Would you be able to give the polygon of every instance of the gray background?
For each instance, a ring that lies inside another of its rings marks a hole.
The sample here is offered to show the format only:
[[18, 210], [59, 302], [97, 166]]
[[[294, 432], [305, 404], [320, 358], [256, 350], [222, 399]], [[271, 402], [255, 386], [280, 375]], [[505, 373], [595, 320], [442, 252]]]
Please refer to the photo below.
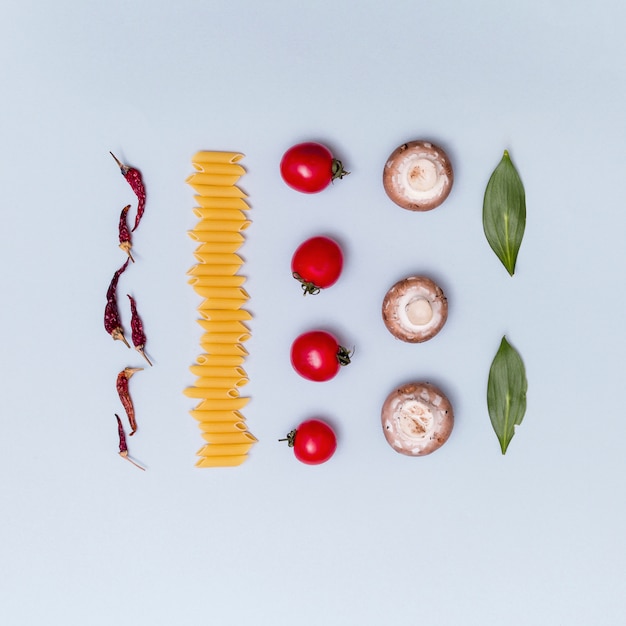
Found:
[[[4, 369], [0, 385], [2, 523], [0, 621], [7, 624], [187, 624], [414, 625], [618, 625], [626, 620], [623, 410], [624, 299], [626, 6], [622, 2], [536, 1], [257, 2], [8, 0], [0, 11], [0, 179], [4, 209], [0, 246]], [[253, 221], [243, 250], [252, 313], [246, 420], [259, 441], [241, 468], [200, 470], [193, 466], [202, 441], [182, 390], [194, 381], [187, 369], [199, 352], [198, 299], [185, 279], [195, 248], [184, 232], [193, 226], [190, 156], [198, 149], [241, 150]], [[121, 410], [113, 385], [119, 368], [142, 363], [102, 329], [105, 289], [124, 256], [117, 248], [117, 216], [132, 197], [108, 150], [142, 170], [148, 189], [146, 215], [135, 235], [136, 261], [119, 284], [138, 298], [155, 366], [131, 381], [141, 431], [129, 442], [145, 473], [118, 459], [114, 413]], [[380, 432], [380, 405], [394, 385], [423, 378], [440, 384], [455, 405], [456, 427], [445, 448], [424, 459], [405, 458], [391, 451]], [[420, 137], [444, 145], [455, 165], [456, 184], [444, 206], [426, 215], [405, 212], [387, 200], [380, 183], [384, 160], [397, 145]], [[508, 149], [527, 189], [528, 223], [515, 277], [510, 278], [485, 241], [481, 224], [482, 192], [504, 149]], [[389, 335], [380, 319], [381, 298], [394, 281], [419, 271], [436, 279], [448, 294], [451, 315], [442, 333], [424, 345], [402, 344]], [[530, 382], [526, 417], [503, 458], [488, 418], [485, 397], [488, 368], [504, 334], [523, 356]], [[320, 195], [304, 196], [284, 186], [277, 169], [286, 147], [309, 138], [327, 143], [353, 173]], [[329, 383], [313, 384], [294, 374], [287, 358], [292, 338], [311, 327], [329, 328], [355, 351], [354, 362]], [[303, 238], [322, 233], [339, 238], [347, 258], [340, 282], [317, 297], [303, 298], [289, 271], [290, 255]], [[336, 457], [320, 467], [301, 466], [277, 439], [303, 419], [316, 414], [333, 422], [340, 438]]]

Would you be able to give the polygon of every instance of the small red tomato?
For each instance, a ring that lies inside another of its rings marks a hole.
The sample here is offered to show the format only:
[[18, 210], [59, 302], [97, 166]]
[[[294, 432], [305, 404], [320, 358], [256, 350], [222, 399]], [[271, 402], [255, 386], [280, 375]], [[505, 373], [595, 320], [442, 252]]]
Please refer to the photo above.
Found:
[[343, 169], [341, 161], [335, 159], [329, 149], [320, 143], [312, 142], [305, 142], [293, 146], [286, 151], [281, 160], [280, 169], [282, 177], [286, 184], [295, 190], [305, 193], [316, 193], [321, 191], [336, 179], [340, 179], [350, 173]]
[[313, 465], [324, 463], [330, 459], [336, 450], [337, 444], [336, 436], [332, 428], [326, 423], [317, 419], [312, 419], [303, 422], [295, 429], [289, 432], [286, 438], [290, 447], [293, 447], [296, 458], [303, 463]]
[[304, 241], [296, 250], [292, 258], [291, 267], [293, 277], [300, 281], [303, 291], [303, 295], [319, 293], [322, 288], [326, 288], [334, 284], [338, 279], [341, 273], [343, 265], [343, 256], [340, 246], [333, 240], [324, 236], [317, 236]]
[[296, 372], [308, 380], [319, 382], [330, 380], [336, 375], [341, 367], [350, 363], [350, 352], [340, 345], [336, 339], [331, 333], [324, 331], [309, 331], [298, 336], [292, 344], [291, 353], [291, 363]]

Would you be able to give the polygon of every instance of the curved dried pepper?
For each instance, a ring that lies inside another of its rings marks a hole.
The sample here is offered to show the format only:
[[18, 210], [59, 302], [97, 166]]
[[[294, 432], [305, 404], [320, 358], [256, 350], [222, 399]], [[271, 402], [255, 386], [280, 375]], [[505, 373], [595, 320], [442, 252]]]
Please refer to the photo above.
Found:
[[131, 463], [140, 469], [145, 471], [145, 468], [140, 465], [131, 459], [129, 455], [124, 431], [120, 417], [116, 413], [115, 415], [117, 422], [118, 426], [119, 444], [119, 455], [123, 458]]
[[104, 316], [104, 326], [106, 331], [111, 335], [114, 340], [122, 340], [126, 346], [130, 348], [130, 346], [126, 340], [120, 318], [116, 295], [117, 285], [120, 276], [126, 269], [128, 265], [129, 259], [127, 259], [123, 266], [116, 271], [109, 285], [106, 296], [107, 301]]
[[126, 294], [130, 301], [131, 313], [131, 328], [133, 344], [135, 348], [145, 359], [150, 366], [153, 366], [150, 360], [146, 355], [144, 350], [146, 342], [146, 336], [143, 327], [142, 321], [138, 314], [135, 300], [131, 295]]
[[135, 218], [135, 222], [131, 232], [137, 228], [145, 210], [145, 205], [146, 197], [145, 186], [143, 182], [141, 173], [137, 169], [124, 164], [111, 152], [110, 153], [120, 168], [122, 174], [130, 185], [138, 200], [137, 212]]
[[121, 212], [119, 222], [119, 246], [128, 256], [133, 263], [134, 259], [131, 253], [132, 244], [131, 233], [127, 224], [127, 214], [131, 206], [132, 205], [126, 205]]
[[118, 374], [116, 383], [116, 387], [119, 397], [127, 415], [131, 429], [130, 436], [131, 436], [137, 431], [137, 426], [134, 407], [129, 391], [129, 379], [137, 372], [142, 370], [144, 368], [131, 368], [127, 367]]

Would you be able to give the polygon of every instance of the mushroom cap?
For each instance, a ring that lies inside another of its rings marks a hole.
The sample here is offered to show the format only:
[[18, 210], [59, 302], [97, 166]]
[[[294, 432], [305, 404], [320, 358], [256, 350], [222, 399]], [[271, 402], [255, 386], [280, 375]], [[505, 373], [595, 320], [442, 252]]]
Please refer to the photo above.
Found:
[[396, 338], [409, 343], [417, 343], [429, 340], [439, 332], [446, 322], [448, 313], [448, 305], [447, 300], [441, 288], [432, 280], [424, 276], [412, 276], [399, 281], [390, 288], [384, 298], [382, 308], [382, 317], [387, 328]]
[[453, 183], [453, 169], [449, 158], [443, 149], [436, 145], [425, 141], [415, 140], [401, 145], [389, 156], [383, 171], [383, 186], [390, 199], [404, 209], [415, 211], [429, 211], [442, 204], [449, 194]]
[[416, 382], [401, 386], [390, 393], [383, 405], [381, 415], [382, 426], [385, 437], [390, 446], [399, 453], [410, 456], [423, 456], [431, 453], [439, 448], [449, 439], [454, 423], [453, 409], [448, 399], [442, 391], [432, 384], [424, 382]]

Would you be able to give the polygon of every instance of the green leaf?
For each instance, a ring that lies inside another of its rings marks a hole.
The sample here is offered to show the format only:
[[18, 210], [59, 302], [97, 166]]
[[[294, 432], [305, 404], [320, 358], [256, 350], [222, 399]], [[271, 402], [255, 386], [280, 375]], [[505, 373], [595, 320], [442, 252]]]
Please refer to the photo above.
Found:
[[500, 443], [502, 454], [505, 454], [508, 446], [515, 433], [515, 426], [521, 424], [526, 410], [527, 381], [524, 364], [519, 354], [508, 342], [504, 336], [492, 363], [489, 374], [487, 392], [487, 399], [488, 409], [492, 425]]
[[524, 187], [506, 149], [502, 159], [492, 174], [486, 188], [483, 206], [483, 227], [488, 242], [511, 276], [514, 274], [517, 257], [523, 238], [526, 221], [526, 208]]

